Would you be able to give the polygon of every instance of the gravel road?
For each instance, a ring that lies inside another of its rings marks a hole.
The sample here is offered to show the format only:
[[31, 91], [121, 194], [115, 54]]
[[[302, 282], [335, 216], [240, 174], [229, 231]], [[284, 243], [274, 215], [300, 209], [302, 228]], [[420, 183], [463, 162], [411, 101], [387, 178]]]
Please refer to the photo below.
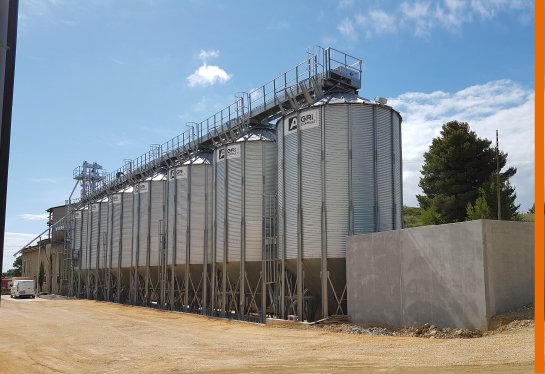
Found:
[[320, 373], [343, 372], [366, 373], [469, 373], [531, 373], [533, 369], [533, 328], [529, 326], [472, 339], [436, 339], [409, 337], [345, 334], [317, 328], [296, 328], [259, 325], [94, 301], [53, 298], [15, 300], [3, 295], [0, 310], [0, 373], [177, 373], [196, 372], [219, 373]]

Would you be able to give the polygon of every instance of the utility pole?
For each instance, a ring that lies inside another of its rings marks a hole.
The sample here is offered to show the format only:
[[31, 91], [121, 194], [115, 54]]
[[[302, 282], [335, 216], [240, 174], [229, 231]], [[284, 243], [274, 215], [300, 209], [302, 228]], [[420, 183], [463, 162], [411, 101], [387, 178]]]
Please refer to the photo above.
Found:
[[499, 159], [499, 141], [498, 130], [496, 130], [496, 173], [497, 205], [497, 219], [501, 221], [501, 196], [500, 180]]

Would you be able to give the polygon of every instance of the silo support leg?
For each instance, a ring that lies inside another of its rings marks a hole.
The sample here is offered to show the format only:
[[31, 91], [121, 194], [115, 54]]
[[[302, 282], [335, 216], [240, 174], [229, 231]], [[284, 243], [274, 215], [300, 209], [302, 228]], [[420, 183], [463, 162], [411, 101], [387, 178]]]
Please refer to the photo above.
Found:
[[345, 284], [341, 294], [339, 298], [338, 295], [332, 283], [331, 279], [328, 273], [328, 281], [336, 302], [337, 303], [335, 313], [333, 314], [340, 314], [345, 316], [346, 312], [343, 308], [342, 304], [345, 299], [347, 290], [347, 285]]
[[[246, 283], [249, 291], [249, 295], [248, 306], [243, 312], [245, 314], [249, 314], [251, 311], [253, 306], [254, 307], [256, 312], [260, 311], [259, 310], [256, 298], [262, 278], [262, 273], [260, 273], [260, 276], [254, 289], [252, 287], [246, 274], [246, 279]], [[262, 308], [266, 307], [263, 304]]]

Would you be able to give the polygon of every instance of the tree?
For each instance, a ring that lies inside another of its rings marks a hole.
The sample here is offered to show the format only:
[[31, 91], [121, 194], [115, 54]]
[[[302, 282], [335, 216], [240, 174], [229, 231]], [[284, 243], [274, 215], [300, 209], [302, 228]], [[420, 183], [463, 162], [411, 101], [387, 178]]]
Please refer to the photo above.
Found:
[[40, 262], [38, 278], [39, 291], [41, 292], [42, 290], [42, 286], [45, 280], [45, 271], [43, 262], [44, 261]]
[[484, 195], [484, 190], [481, 190], [481, 195], [477, 199], [474, 205], [469, 202], [466, 209], [467, 215], [467, 219], [470, 220], [486, 219], [490, 218], [490, 210], [486, 199]]
[[415, 207], [403, 206], [403, 227], [406, 228], [422, 226], [423, 224], [422, 220], [421, 219], [422, 211], [419, 207]]
[[21, 276], [22, 274], [22, 256], [18, 256], [13, 263], [13, 268], [6, 271], [8, 272], [4, 273], [7, 275], [5, 276]]
[[[490, 212], [494, 212], [496, 208], [492, 206], [496, 201], [491, 195], [495, 185], [494, 179], [496, 170], [496, 151], [491, 147], [491, 141], [477, 137], [476, 133], [472, 131], [467, 123], [455, 121], [451, 121], [443, 125], [440, 136], [433, 139], [429, 149], [424, 155], [424, 162], [421, 172], [422, 176], [419, 185], [425, 194], [416, 196], [420, 206], [432, 221], [438, 223], [444, 223], [464, 221], [467, 215], [467, 204], [474, 206], [479, 195], [479, 188], [484, 191]], [[515, 196], [514, 189], [509, 184], [509, 180], [516, 172], [516, 168], [511, 167], [500, 174], [502, 204], [506, 200], [507, 215], [502, 215], [502, 219], [512, 219], [518, 208], [514, 203]], [[500, 170], [505, 167], [507, 160], [507, 153], [499, 152], [498, 158]]]
[[[518, 210], [520, 206], [515, 204], [516, 196], [515, 188], [510, 184], [509, 179], [516, 173], [516, 169], [511, 171], [511, 168], [500, 174], [500, 211], [502, 220], [518, 220], [519, 216]], [[498, 209], [497, 202], [497, 178], [494, 172], [494, 175], [490, 177], [488, 181], [483, 184], [484, 195], [486, 196], [490, 212], [490, 218], [497, 219], [497, 213]]]
[[423, 209], [422, 211], [421, 218], [423, 225], [436, 225], [444, 223], [446, 223], [444, 219], [438, 211], [436, 205], [432, 204], [427, 209]]

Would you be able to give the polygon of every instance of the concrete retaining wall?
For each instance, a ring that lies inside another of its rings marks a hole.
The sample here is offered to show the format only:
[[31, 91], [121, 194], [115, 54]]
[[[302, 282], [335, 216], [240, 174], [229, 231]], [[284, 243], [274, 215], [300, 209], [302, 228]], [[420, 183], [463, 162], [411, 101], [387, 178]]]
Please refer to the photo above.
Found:
[[436, 226], [430, 226], [348, 237], [347, 245], [347, 276], [348, 312], [354, 322], [384, 323], [393, 326], [406, 326], [415, 323], [432, 323], [439, 326], [487, 329], [489, 318], [494, 315], [533, 302], [533, 224], [516, 222], [480, 220]]

